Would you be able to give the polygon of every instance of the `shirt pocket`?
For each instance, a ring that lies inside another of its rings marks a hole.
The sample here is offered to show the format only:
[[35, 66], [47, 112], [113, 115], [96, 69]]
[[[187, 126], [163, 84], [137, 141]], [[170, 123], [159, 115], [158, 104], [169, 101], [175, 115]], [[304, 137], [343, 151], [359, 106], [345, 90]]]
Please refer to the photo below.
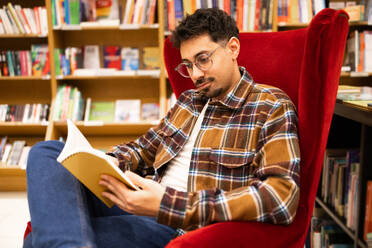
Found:
[[209, 156], [209, 160], [214, 164], [223, 166], [223, 167], [232, 169], [241, 167], [246, 166], [250, 166], [252, 162], [255, 155], [255, 152], [244, 149], [230, 148], [212, 148], [210, 153]]

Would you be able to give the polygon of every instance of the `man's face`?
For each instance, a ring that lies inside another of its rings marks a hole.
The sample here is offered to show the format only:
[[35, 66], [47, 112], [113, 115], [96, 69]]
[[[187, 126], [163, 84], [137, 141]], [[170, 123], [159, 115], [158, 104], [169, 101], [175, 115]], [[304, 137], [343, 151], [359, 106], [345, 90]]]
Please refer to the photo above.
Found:
[[[209, 98], [213, 98], [222, 99], [234, 86], [236, 82], [236, 74], [237, 66], [236, 59], [237, 55], [230, 48], [230, 44], [231, 40], [225, 44], [213, 42], [207, 34], [206, 34], [188, 40], [181, 43], [180, 47], [180, 51], [183, 62], [190, 63], [190, 62], [194, 64], [189, 64], [189, 75], [196, 87], [196, 90], [202, 93]], [[200, 62], [202, 63], [208, 59], [207, 69], [201, 69], [196, 66], [194, 62]]]

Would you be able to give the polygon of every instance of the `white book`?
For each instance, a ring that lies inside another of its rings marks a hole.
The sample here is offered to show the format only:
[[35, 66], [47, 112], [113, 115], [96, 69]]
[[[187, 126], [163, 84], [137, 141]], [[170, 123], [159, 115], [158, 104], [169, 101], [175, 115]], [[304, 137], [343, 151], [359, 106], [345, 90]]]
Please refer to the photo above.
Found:
[[100, 59], [99, 53], [100, 55], [100, 50], [98, 45], [86, 45], [88, 46], [84, 46], [84, 59], [83, 64], [84, 68], [93, 69], [99, 69], [100, 67]]
[[115, 116], [114, 121], [117, 122], [136, 122], [140, 121], [141, 102], [140, 99], [131, 99], [127, 100], [116, 100], [115, 105]]
[[1, 16], [0, 18], [0, 34], [5, 34], [6, 33], [3, 25], [3, 21], [1, 20]]
[[14, 34], [20, 34], [20, 32], [15, 23], [15, 21], [12, 16], [8, 8], [4, 6], [3, 8], [6, 14], [11, 25], [12, 30]]
[[24, 8], [24, 12], [28, 21], [28, 23], [29, 23], [33, 34], [38, 34], [36, 24], [34, 13], [32, 9], [28, 8]]
[[7, 165], [16, 166], [18, 166], [19, 160], [21, 156], [22, 150], [25, 145], [25, 141], [23, 140], [16, 140], [18, 141], [14, 141], [12, 148], [10, 152], [9, 157], [7, 161]]
[[1, 162], [4, 165], [8, 164], [7, 163], [8, 158], [12, 148], [12, 144], [6, 144], [5, 147]]
[[91, 105], [91, 99], [89, 96], [86, 100], [86, 105], [84, 117], [84, 122], [88, 122], [89, 120], [90, 111]]
[[47, 11], [45, 7], [39, 7], [40, 19], [41, 29], [41, 33], [45, 35], [48, 33], [48, 24], [47, 15]]
[[27, 165], [27, 161], [29, 152], [31, 148], [31, 146], [25, 146], [22, 151], [18, 164], [21, 169], [26, 169]]
[[129, 14], [130, 14], [130, 9], [134, 7], [135, 1], [133, 0], [127, 0], [126, 4], [124, 17], [123, 20], [123, 24], [130, 24], [131, 22]]
[[10, 12], [12, 19], [13, 17], [14, 23], [15, 23], [18, 30], [21, 34], [25, 34], [26, 32], [23, 25], [16, 12], [12, 4], [9, 1], [8, 6], [9, 14]]
[[3, 7], [1, 10], [0, 8], [0, 16], [3, 22], [3, 25], [5, 29], [6, 34], [13, 34], [13, 30], [11, 24], [5, 11]]
[[28, 115], [30, 108], [30, 104], [26, 104], [25, 107], [23, 116], [22, 121], [23, 123], [27, 123], [28, 121]]
[[121, 50], [121, 54], [122, 70], [126, 71], [137, 70], [139, 69], [139, 50], [136, 48], [126, 47], [122, 47]]
[[31, 34], [31, 30], [26, 23], [26, 21], [21, 13], [21, 9], [22, 9], [20, 5], [15, 5], [14, 7], [19, 18], [24, 28], [26, 33], [29, 34]]
[[71, 120], [67, 119], [68, 130], [67, 139], [64, 147], [57, 159], [57, 160], [94, 194], [109, 207], [113, 206], [113, 204], [109, 199], [102, 197], [102, 192], [107, 190], [106, 188], [98, 184], [101, 174], [107, 174], [116, 178], [129, 188], [135, 190], [140, 190], [115, 164], [110, 156], [105, 154], [104, 152], [96, 149], [91, 146], [88, 141]]
[[134, 8], [133, 21], [132, 23], [136, 24], [140, 24], [139, 19], [141, 7], [142, 6], [144, 5], [144, 0], [137, 0]]

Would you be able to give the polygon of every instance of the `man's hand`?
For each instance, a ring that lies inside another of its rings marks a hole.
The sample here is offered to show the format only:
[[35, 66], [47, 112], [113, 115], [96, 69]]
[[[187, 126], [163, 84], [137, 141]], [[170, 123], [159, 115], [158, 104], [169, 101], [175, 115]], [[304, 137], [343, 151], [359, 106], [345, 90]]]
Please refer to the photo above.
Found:
[[125, 211], [136, 215], [149, 216], [156, 217], [158, 213], [163, 195], [166, 189], [158, 183], [152, 180], [143, 178], [132, 172], [126, 171], [125, 173], [133, 183], [141, 188], [142, 190], [135, 191], [130, 189], [124, 184], [115, 178], [108, 175], [101, 175], [101, 179], [99, 183], [101, 185], [108, 188], [109, 192], [103, 192], [101, 195], [109, 199], [120, 208]]

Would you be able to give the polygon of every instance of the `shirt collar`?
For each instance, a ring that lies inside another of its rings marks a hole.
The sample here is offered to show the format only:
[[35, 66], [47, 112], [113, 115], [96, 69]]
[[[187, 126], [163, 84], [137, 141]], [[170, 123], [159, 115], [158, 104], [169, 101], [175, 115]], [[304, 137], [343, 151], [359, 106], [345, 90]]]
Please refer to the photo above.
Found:
[[239, 69], [242, 76], [240, 80], [236, 85], [225, 97], [220, 100], [211, 100], [210, 103], [211, 105], [217, 103], [219, 103], [229, 108], [234, 109], [240, 108], [245, 102], [248, 95], [252, 88], [252, 84], [254, 83], [252, 77], [247, 71], [244, 67], [240, 66]]

